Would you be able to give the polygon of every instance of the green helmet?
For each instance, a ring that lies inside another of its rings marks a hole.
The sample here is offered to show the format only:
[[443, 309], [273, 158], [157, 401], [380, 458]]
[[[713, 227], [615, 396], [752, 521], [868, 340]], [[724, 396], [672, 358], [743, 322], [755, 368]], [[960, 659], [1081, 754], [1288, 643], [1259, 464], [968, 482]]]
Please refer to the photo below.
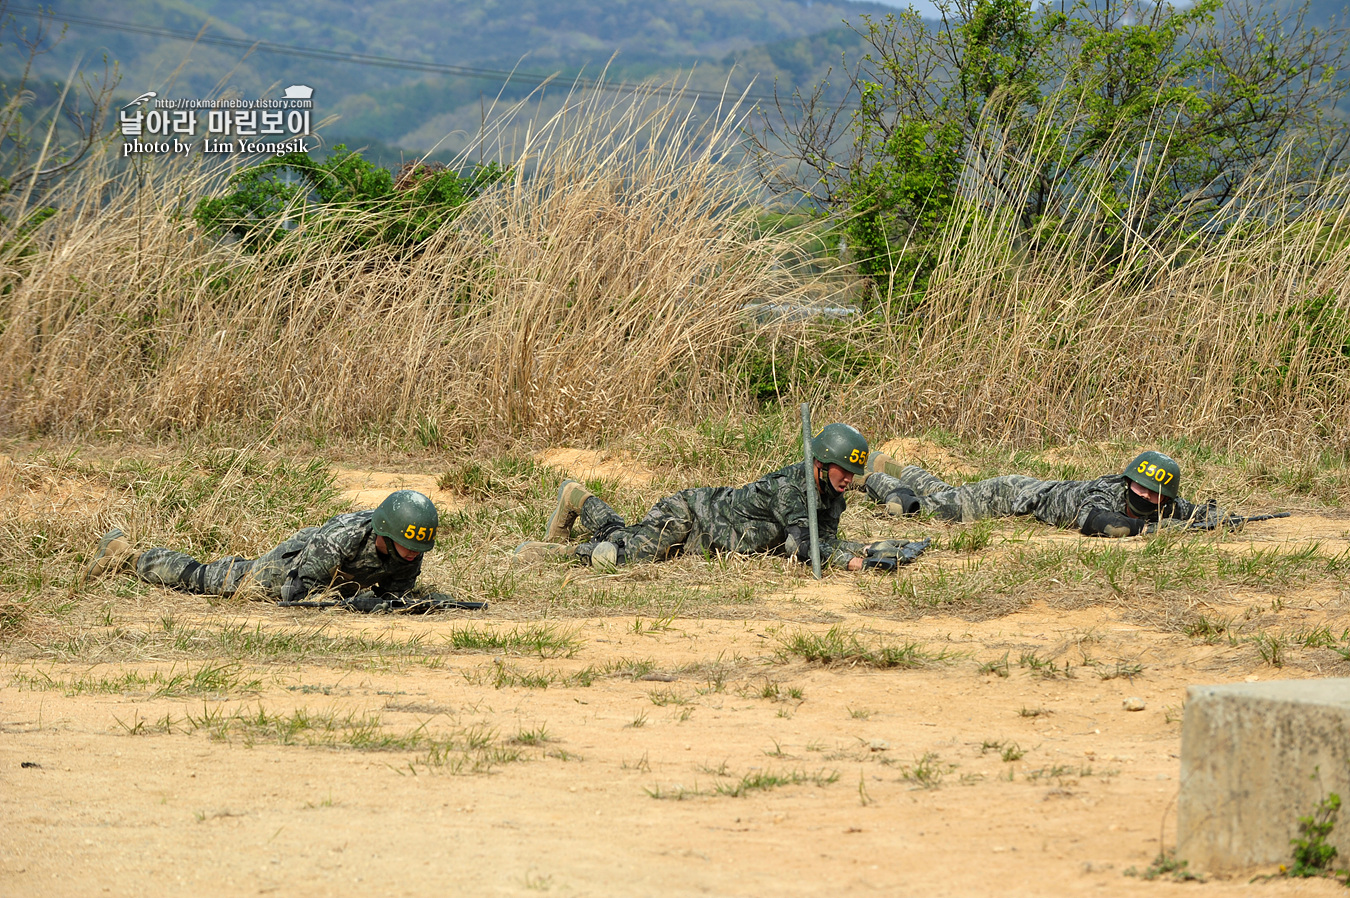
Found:
[[840, 422], [825, 426], [812, 440], [812, 455], [815, 460], [828, 464], [835, 464], [856, 475], [863, 475], [869, 452], [867, 439], [856, 429]]
[[374, 511], [372, 519], [372, 529], [376, 534], [392, 540], [407, 549], [418, 552], [428, 552], [434, 547], [438, 521], [438, 513], [431, 499], [420, 492], [405, 489], [394, 492], [384, 499]]
[[1129, 463], [1123, 472], [1128, 479], [1171, 500], [1178, 498], [1181, 478], [1180, 469], [1176, 461], [1164, 454], [1150, 449], [1142, 453]]

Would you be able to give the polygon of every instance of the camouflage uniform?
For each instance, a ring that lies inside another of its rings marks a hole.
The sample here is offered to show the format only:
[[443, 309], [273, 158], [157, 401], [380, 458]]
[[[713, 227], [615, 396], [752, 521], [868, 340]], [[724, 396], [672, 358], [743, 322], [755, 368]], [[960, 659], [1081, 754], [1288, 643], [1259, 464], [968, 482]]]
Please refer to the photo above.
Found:
[[[591, 533], [593, 541], [578, 547], [577, 554], [587, 558], [596, 542], [607, 541], [619, 546], [623, 562], [663, 560], [681, 552], [726, 552], [744, 554], [771, 553], [810, 561], [809, 524], [803, 462], [798, 462], [742, 487], [707, 487], [687, 489], [661, 499], [640, 522], [628, 527], [623, 517], [597, 496], [587, 497], [579, 515], [579, 524]], [[836, 493], [830, 498], [821, 497], [816, 511], [822, 563], [842, 567], [864, 551], [862, 544], [838, 539], [838, 524], [846, 505], [844, 495]]]
[[256, 560], [234, 557], [203, 564], [188, 555], [165, 548], [151, 548], [139, 556], [135, 571], [142, 580], [191, 592], [229, 596], [242, 589], [255, 589], [281, 601], [299, 601], [311, 592], [332, 588], [347, 598], [364, 589], [371, 589], [378, 595], [403, 595], [411, 591], [421, 570], [422, 556], [406, 562], [390, 544], [386, 556], [377, 551], [371, 523], [374, 510], [337, 515], [321, 526], [304, 528]]
[[[1047, 524], [1088, 532], [1088, 521], [1095, 511], [1105, 510], [1121, 515], [1126, 515], [1126, 495], [1131, 481], [1123, 474], [1114, 474], [1087, 481], [1044, 481], [1025, 475], [1007, 475], [954, 487], [917, 466], [909, 465], [902, 470], [898, 478], [880, 471], [868, 475], [865, 485], [868, 496], [883, 504], [892, 492], [901, 487], [907, 488], [918, 497], [920, 510], [942, 520], [966, 522], [995, 517], [1030, 515]], [[1196, 518], [1204, 518], [1206, 510], [1178, 497], [1164, 510], [1159, 526], [1181, 526]]]

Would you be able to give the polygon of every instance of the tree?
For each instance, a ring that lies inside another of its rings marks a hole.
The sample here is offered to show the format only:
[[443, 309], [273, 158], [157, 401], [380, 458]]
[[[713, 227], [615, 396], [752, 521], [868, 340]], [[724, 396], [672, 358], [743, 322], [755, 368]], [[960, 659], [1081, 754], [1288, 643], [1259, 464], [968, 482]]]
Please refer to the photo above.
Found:
[[936, 243], [959, 203], [1015, 213], [1028, 252], [1049, 244], [1069, 220], [1107, 262], [1128, 233], [1166, 240], [1221, 225], [1224, 207], [1245, 184], [1279, 163], [1287, 180], [1317, 179], [1343, 164], [1350, 130], [1335, 113], [1349, 86], [1343, 73], [1349, 32], [1337, 22], [1321, 28], [1305, 24], [1307, 5], [1290, 15], [1238, 1], [1200, 0], [1187, 8], [1129, 0], [1084, 0], [1058, 9], [1024, 0], [948, 0], [935, 24], [912, 11], [863, 21], [863, 56], [843, 67], [849, 98], [843, 103], [826, 103], [824, 85], [779, 104], [780, 122], [768, 119], [756, 138], [762, 173], [775, 190], [808, 196], [837, 219], [859, 267], [888, 297], [896, 287], [911, 295], [923, 290]]
[[405, 164], [397, 179], [390, 171], [372, 164], [339, 143], [327, 159], [317, 163], [306, 153], [289, 153], [260, 162], [230, 177], [228, 194], [200, 199], [193, 218], [208, 231], [236, 236], [252, 249], [282, 241], [291, 233], [288, 222], [308, 223], [307, 235], [322, 235], [352, 248], [382, 243], [396, 247], [416, 247], [458, 214], [460, 207], [490, 185], [502, 179], [507, 172], [494, 162], [476, 166], [466, 176], [431, 161]]

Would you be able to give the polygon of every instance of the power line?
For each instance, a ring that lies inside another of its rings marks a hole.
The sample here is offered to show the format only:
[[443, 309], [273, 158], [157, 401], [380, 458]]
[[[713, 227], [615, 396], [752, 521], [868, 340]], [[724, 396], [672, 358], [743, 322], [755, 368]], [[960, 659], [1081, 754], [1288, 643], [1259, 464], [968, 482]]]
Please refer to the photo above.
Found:
[[[270, 53], [366, 66], [419, 71], [503, 82], [517, 81], [540, 86], [558, 77], [560, 72], [552, 75], [428, 62], [352, 52], [335, 51], [266, 41], [212, 36], [201, 33], [139, 25], [94, 17], [60, 14], [40, 9], [15, 8], [8, 11], [14, 14], [38, 18], [50, 18], [58, 21], [122, 32]], [[628, 82], [615, 82], [578, 78], [573, 82], [576, 86], [619, 92], [642, 90], [649, 86]], [[749, 101], [773, 103], [778, 99], [770, 94], [730, 94]], [[693, 91], [692, 96], [697, 100], [706, 97], [703, 92]]]

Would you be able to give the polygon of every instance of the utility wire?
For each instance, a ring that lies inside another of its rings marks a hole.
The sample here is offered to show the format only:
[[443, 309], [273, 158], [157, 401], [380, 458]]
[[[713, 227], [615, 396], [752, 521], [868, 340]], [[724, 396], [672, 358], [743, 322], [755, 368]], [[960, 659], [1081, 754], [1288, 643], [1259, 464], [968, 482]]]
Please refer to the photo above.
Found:
[[[139, 25], [94, 17], [62, 14], [40, 9], [11, 8], [10, 14], [49, 19], [110, 30], [234, 48], [367, 66], [428, 72], [504, 82], [517, 81], [535, 85], [541, 85], [558, 77], [560, 73], [550, 75], [428, 62], [352, 52], [326, 50], [267, 41], [213, 36], [195, 32]], [[577, 78], [573, 83], [577, 86], [619, 92], [638, 91], [648, 86], [629, 82], [613, 82], [594, 79]], [[731, 93], [731, 97], [757, 102], [775, 103], [777, 98], [771, 95], [747, 93], [743, 95]], [[695, 100], [704, 98], [704, 92], [693, 91]]]

